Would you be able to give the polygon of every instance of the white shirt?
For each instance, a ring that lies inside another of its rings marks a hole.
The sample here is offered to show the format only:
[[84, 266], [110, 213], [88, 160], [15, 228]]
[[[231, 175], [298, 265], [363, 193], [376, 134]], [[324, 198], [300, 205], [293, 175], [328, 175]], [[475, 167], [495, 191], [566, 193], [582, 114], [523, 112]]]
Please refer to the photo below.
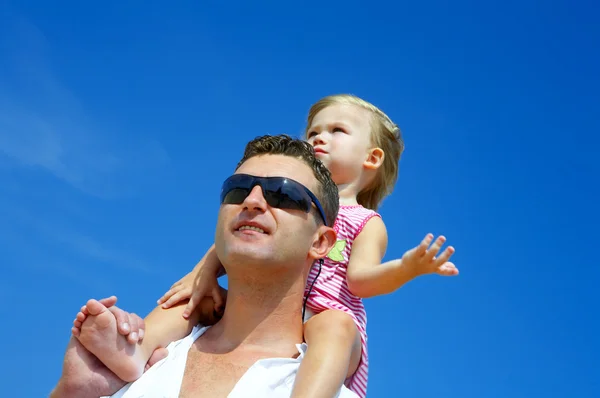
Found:
[[[154, 365], [137, 380], [125, 386], [109, 398], [177, 398], [179, 395], [185, 369], [188, 352], [195, 340], [209, 328], [196, 326], [188, 336], [170, 344], [167, 348], [169, 352], [168, 356]], [[298, 358], [272, 358], [259, 360], [252, 365], [240, 379], [229, 394], [227, 398], [247, 398], [251, 397], [270, 398], [290, 398], [296, 374], [307, 349], [307, 344], [296, 344], [300, 354]], [[343, 385], [335, 398], [358, 398], [358, 395]]]

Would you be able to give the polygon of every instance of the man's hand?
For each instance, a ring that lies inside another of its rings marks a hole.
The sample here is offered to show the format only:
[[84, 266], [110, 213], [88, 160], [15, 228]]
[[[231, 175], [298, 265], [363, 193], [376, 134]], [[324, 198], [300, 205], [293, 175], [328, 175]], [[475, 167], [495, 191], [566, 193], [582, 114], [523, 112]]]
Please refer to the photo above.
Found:
[[406, 252], [402, 258], [401, 267], [417, 276], [434, 273], [445, 276], [454, 276], [458, 275], [459, 271], [453, 263], [448, 261], [455, 251], [454, 247], [448, 246], [439, 257], [437, 255], [447, 239], [443, 236], [439, 236], [431, 246], [433, 239], [433, 234], [427, 234], [421, 243], [416, 247]]
[[65, 398], [72, 397], [89, 398], [114, 394], [127, 383], [120, 379], [105, 366], [92, 354], [82, 346], [76, 338], [72, 336], [68, 345], [63, 364], [63, 368], [61, 377], [56, 387], [49, 398]]
[[[68, 345], [64, 360], [61, 378], [50, 398], [76, 397], [87, 398], [113, 394], [126, 384], [113, 373], [92, 354], [80, 344], [78, 340], [72, 336]], [[106, 306], [110, 306], [109, 310], [114, 314], [117, 320], [119, 333], [125, 336], [135, 331], [143, 337], [144, 321], [137, 315], [128, 313], [114, 306], [117, 299], [113, 296], [99, 301]], [[148, 366], [150, 366], [166, 356], [166, 350], [162, 349], [155, 351]]]

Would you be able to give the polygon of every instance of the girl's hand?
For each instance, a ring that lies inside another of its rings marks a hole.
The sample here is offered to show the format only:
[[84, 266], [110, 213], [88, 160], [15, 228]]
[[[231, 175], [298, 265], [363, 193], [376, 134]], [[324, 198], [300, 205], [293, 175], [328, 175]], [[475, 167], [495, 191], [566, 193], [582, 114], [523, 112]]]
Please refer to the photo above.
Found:
[[401, 266], [411, 271], [416, 276], [434, 273], [444, 276], [454, 276], [458, 275], [459, 271], [453, 263], [448, 261], [456, 250], [451, 246], [448, 247], [438, 256], [439, 251], [447, 239], [443, 236], [439, 236], [432, 246], [433, 234], [428, 234], [418, 246], [406, 252], [402, 257]]
[[224, 303], [224, 297], [217, 280], [217, 273], [213, 267], [196, 266], [193, 270], [171, 286], [171, 288], [158, 300], [158, 304], [165, 309], [169, 308], [182, 301], [189, 298], [189, 301], [182, 316], [187, 319], [196, 308], [203, 298], [208, 296], [213, 298], [214, 304], [214, 310], [219, 313], [223, 311]]

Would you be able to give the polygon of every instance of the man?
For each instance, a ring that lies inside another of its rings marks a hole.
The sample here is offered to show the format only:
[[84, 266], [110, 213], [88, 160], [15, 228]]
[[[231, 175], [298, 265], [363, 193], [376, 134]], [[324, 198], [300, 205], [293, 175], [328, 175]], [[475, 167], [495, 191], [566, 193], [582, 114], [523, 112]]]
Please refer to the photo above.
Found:
[[[120, 390], [114, 397], [289, 397], [299, 365], [306, 348], [303, 342], [302, 312], [304, 291], [309, 270], [314, 261], [325, 257], [335, 243], [336, 235], [332, 228], [338, 209], [338, 193], [327, 169], [316, 159], [308, 143], [285, 136], [264, 136], [249, 143], [234, 175], [224, 182], [215, 237], [215, 246], [218, 256], [228, 275], [227, 305], [221, 320], [209, 328], [196, 327], [189, 336], [170, 345], [168, 357], [149, 369], [140, 379]], [[62, 376], [53, 394], [56, 398], [70, 396], [82, 397], [114, 394], [122, 384], [72, 339], [66, 358]], [[342, 386], [339, 397], [357, 397], [349, 390]], [[121, 314], [113, 307], [115, 315]]]

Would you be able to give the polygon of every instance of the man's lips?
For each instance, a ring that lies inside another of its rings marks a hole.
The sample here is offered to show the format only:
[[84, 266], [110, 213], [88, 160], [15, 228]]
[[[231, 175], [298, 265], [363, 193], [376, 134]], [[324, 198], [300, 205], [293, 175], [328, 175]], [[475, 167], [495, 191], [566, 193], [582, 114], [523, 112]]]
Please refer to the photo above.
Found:
[[257, 222], [253, 221], [241, 221], [235, 225], [235, 231], [253, 231], [264, 234], [269, 234], [269, 231], [267, 227]]

